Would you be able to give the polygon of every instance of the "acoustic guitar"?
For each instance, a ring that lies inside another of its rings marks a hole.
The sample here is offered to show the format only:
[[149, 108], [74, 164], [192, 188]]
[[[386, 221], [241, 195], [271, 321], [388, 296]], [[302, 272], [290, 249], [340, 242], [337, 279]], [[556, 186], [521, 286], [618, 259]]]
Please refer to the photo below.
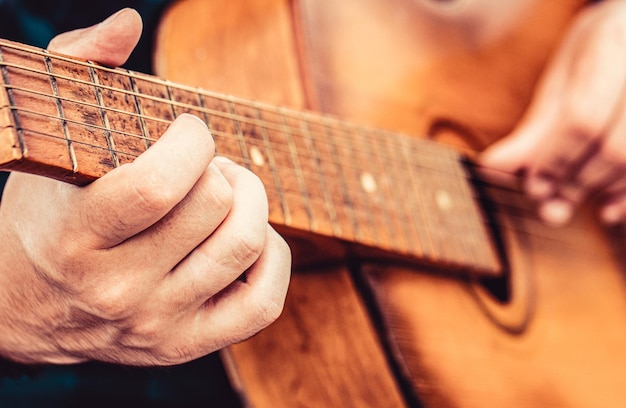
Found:
[[164, 16], [157, 40], [154, 62], [158, 77], [97, 65], [9, 41], [0, 41], [0, 162], [4, 170], [28, 172], [83, 185], [132, 160], [149, 148], [177, 115], [190, 112], [206, 120], [215, 138], [218, 152], [253, 170], [265, 183], [270, 205], [270, 221], [288, 238], [294, 251], [294, 274], [284, 313], [276, 323], [255, 337], [220, 352], [229, 377], [244, 406], [374, 406], [483, 407], [487, 406], [618, 407], [626, 398], [626, 287], [624, 281], [623, 230], [607, 231], [598, 224], [590, 208], [584, 209], [565, 229], [548, 228], [537, 219], [531, 203], [514, 187], [493, 185], [479, 177], [471, 156], [510, 130], [526, 106], [543, 65], [581, 1], [532, 1], [508, 14], [516, 23], [508, 30], [470, 38], [457, 29], [467, 16], [454, 2], [351, 0], [324, 4], [310, 0], [255, 0], [226, 3], [189, 0], [174, 3]]

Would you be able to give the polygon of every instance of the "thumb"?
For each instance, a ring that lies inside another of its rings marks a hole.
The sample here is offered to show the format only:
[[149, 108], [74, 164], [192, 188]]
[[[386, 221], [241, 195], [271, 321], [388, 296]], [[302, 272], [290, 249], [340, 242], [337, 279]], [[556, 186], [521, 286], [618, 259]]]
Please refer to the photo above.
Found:
[[478, 156], [477, 162], [481, 173], [490, 180], [500, 184], [507, 185], [518, 183], [518, 176], [526, 172], [536, 154], [539, 143], [539, 132], [535, 132], [528, 126], [520, 126], [507, 136], [501, 139], [489, 147]]
[[116, 67], [124, 64], [139, 41], [143, 27], [140, 15], [133, 9], [125, 8], [112, 15], [101, 23], [85, 28], [75, 30], [58, 35], [51, 40], [48, 46], [48, 50], [96, 62], [104, 65]]

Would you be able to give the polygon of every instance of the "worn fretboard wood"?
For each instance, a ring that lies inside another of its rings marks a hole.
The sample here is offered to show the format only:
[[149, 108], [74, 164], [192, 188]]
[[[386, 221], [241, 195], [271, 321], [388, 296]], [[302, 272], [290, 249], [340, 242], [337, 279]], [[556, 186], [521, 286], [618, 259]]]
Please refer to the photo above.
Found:
[[0, 44], [1, 79], [0, 150], [1, 168], [39, 174], [80, 185], [88, 183], [121, 165], [131, 162], [154, 143], [176, 117], [184, 113], [194, 113], [207, 122], [216, 141], [218, 152], [249, 168], [263, 180], [268, 193], [271, 222], [280, 225], [415, 258], [424, 262], [453, 270], [497, 274], [501, 268], [461, 156], [457, 151], [423, 140], [354, 125], [311, 113], [294, 111], [175, 84], [150, 76], [79, 61], [3, 40]]

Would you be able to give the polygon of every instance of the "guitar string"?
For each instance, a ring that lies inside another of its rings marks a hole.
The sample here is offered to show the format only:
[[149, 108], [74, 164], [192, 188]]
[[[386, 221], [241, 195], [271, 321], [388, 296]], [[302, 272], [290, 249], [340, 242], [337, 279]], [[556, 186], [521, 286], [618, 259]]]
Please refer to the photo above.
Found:
[[[170, 121], [159, 118], [142, 115], [122, 110], [114, 109], [110, 109], [114, 112], [133, 116], [155, 121], [164, 124], [169, 124]], [[139, 138], [145, 140], [145, 136], [134, 135], [130, 133], [121, 131], [113, 131], [113, 132], [131, 137]], [[59, 98], [51, 95], [34, 91], [38, 95], [55, 99]], [[74, 100], [68, 98], [64, 98], [66, 101], [79, 104], [84, 104], [82, 101]], [[229, 138], [236, 138], [236, 136], [232, 134], [223, 133], [220, 135]], [[429, 168], [423, 165], [419, 167], [427, 168], [432, 171], [443, 171], [440, 169]], [[59, 120], [68, 120], [65, 118], [60, 118], [57, 116], [49, 116], [52, 118]], [[75, 122], [81, 125], [88, 126], [93, 126], [89, 124], [80, 122]], [[258, 126], [266, 127], [265, 122], [259, 122]], [[276, 150], [279, 151], [282, 145], [276, 145], [275, 143]], [[20, 90], [27, 92], [34, 92], [30, 90], [19, 88]], [[420, 142], [423, 140], [412, 138], [412, 141]], [[118, 151], [117, 153], [124, 154], [129, 154], [129, 152]], [[197, 109], [198, 107], [194, 105], [190, 105], [189, 108]], [[113, 130], [100, 127], [101, 130], [111, 131]], [[220, 132], [214, 129], [214, 133], [219, 136]], [[420, 155], [424, 155], [422, 151], [415, 152]], [[102, 108], [96, 105], [91, 106], [95, 108]], [[397, 143], [396, 145], [391, 147], [394, 149], [398, 147]], [[30, 111], [34, 114], [39, 114], [41, 113]], [[149, 138], [150, 141], [155, 141], [156, 139]], [[368, 150], [365, 154], [372, 154]], [[510, 177], [515, 177], [515, 175], [509, 174]], [[162, 100], [161, 100], [162, 103], [167, 103]], [[438, 150], [440, 147], [438, 144], [437, 146]], [[384, 141], [389, 142], [389, 139]], [[17, 88], [11, 88], [14, 89], [19, 89]], [[501, 186], [495, 185], [497, 187]]]
[[[34, 51], [21, 47], [16, 47], [16, 49], [44, 57], [57, 59], [61, 61], [109, 73], [126, 78], [130, 78], [173, 89], [192, 93], [195, 96], [203, 96], [213, 98], [222, 102], [232, 102], [248, 108], [257, 109], [284, 117], [289, 117], [298, 121], [304, 120], [314, 124], [319, 124], [341, 132], [347, 127], [351, 127], [356, 130], [371, 131], [376, 134], [385, 131], [381, 129], [375, 129], [369, 126], [346, 122], [330, 115], [326, 115], [308, 111], [298, 110], [288, 108], [245, 99], [174, 83], [157, 77], [116, 68], [109, 68], [78, 60], [56, 55], [43, 50]], [[46, 77], [55, 76], [56, 78], [84, 85], [91, 88], [95, 87], [103, 90], [107, 90], [180, 108], [195, 110], [202, 113], [209, 113], [229, 119], [258, 126], [265, 125], [268, 129], [272, 129], [266, 123], [262, 123], [245, 116], [233, 115], [221, 110], [204, 109], [197, 105], [187, 104], [166, 98], [134, 92], [126, 89], [97, 84], [92, 81], [83, 80], [12, 63], [6, 62], [0, 62], [0, 66], [10, 67], [35, 73]], [[400, 137], [416, 138], [397, 131], [393, 136]], [[434, 142], [423, 139], [416, 139], [425, 144]], [[272, 130], [280, 130], [283, 125], [282, 123]], [[84, 101], [72, 101], [83, 105]], [[55, 97], [52, 95], [45, 95], [49, 97]], [[159, 118], [148, 118], [155, 120]]]
[[[24, 88], [8, 85], [0, 85], [6, 89], [25, 92], [70, 103], [74, 103], [84, 106], [117, 114], [127, 115], [135, 119], [153, 121], [168, 126], [172, 121], [165, 119], [109, 107], [105, 107], [68, 98], [55, 96]], [[288, 128], [293, 132], [287, 132], [282, 128], [271, 126], [267, 122], [259, 121], [246, 121], [242, 120], [241, 123], [252, 125], [257, 127], [275, 131], [280, 134], [292, 136], [296, 138], [303, 137], [300, 131], [293, 127]], [[152, 143], [158, 139], [126, 132], [122, 130], [112, 129], [84, 122], [73, 121], [74, 123], [91, 127], [101, 130], [118, 134], [126, 137], [139, 139]], [[318, 132], [310, 131], [311, 136], [317, 136], [316, 140], [329, 146], [342, 147], [345, 151], [346, 147], [352, 152], [366, 156], [373, 153], [368, 150], [355, 149], [353, 145], [330, 142]], [[229, 120], [237, 120], [244, 117], [225, 114], [220, 111], [208, 110], [204, 112], [196, 106], [188, 105], [185, 108], [203, 113], [211, 113]], [[287, 147], [270, 139], [269, 143], [275, 151], [287, 153]], [[416, 159], [429, 156], [420, 147], [426, 146], [417, 146], [411, 151]], [[334, 139], [350, 142], [354, 140], [347, 131], [343, 130]], [[30, 113], [44, 115], [43, 113], [16, 106], [6, 106], [12, 109]], [[215, 135], [236, 138], [235, 134], [223, 133], [213, 127], [212, 131]], [[427, 140], [413, 138], [413, 144], [428, 143], [435, 143]], [[57, 115], [47, 115], [51, 119], [56, 119], [62, 121], [71, 121], [66, 118], [62, 118]], [[300, 153], [300, 157], [313, 160], [304, 153]], [[396, 142], [392, 149], [402, 148]], [[437, 145], [437, 149], [444, 149], [446, 146]], [[366, 131], [365, 127], [360, 129], [361, 133]], [[379, 138], [383, 142], [389, 142], [384, 138]], [[413, 163], [420, 167], [426, 167], [418, 163]]]
[[[148, 81], [159, 85], [171, 87], [175, 89], [186, 90], [194, 92], [199, 92], [197, 88], [186, 87], [153, 77], [133, 74], [129, 71], [125, 71], [117, 69], [108, 69], [85, 62], [79, 64], [89, 67], [94, 67], [99, 70], [109, 71], [113, 73]], [[262, 108], [272, 108], [276, 114], [290, 114], [290, 109], [282, 109], [273, 106], [255, 102], [252, 102], [228, 96], [216, 94], [202, 90], [202, 96], [214, 97], [226, 102], [231, 101], [238, 103], [245, 103], [247, 107], [255, 109]], [[209, 113], [227, 118], [232, 120], [249, 121], [250, 117], [228, 114], [221, 111], [217, 111], [207, 108], [205, 113]], [[351, 124], [344, 122], [338, 121], [332, 118], [321, 116], [315, 116], [311, 119], [331, 121], [324, 124], [327, 126], [338, 122], [344, 126], [350, 126]], [[173, 102], [179, 107], [190, 109], [201, 112], [204, 111], [200, 106]], [[124, 92], [137, 97], [145, 98], [145, 95], [116, 88], [110, 86], [110, 90], [117, 92]], [[173, 101], [158, 97], [152, 99], [156, 102], [172, 105]], [[299, 120], [308, 113], [297, 111], [292, 118]], [[58, 78], [68, 80], [74, 82], [79, 82], [75, 78], [65, 77], [55, 74]], [[58, 57], [43, 51], [40, 55], [54, 58]], [[92, 87], [96, 86], [93, 82], [83, 81], [85, 85]], [[76, 60], [70, 59], [58, 58], [75, 64]], [[50, 76], [49, 72], [39, 71], [40, 74]], [[158, 118], [145, 117], [148, 119], [158, 121]], [[83, 105], [84, 102], [79, 101], [72, 101]], [[344, 134], [343, 129], [340, 129], [340, 135]], [[109, 87], [100, 86], [100, 88], [109, 89]], [[126, 114], [132, 114], [134, 113], [122, 111]], [[15, 68], [24, 69], [24, 67], [18, 66]], [[45, 96], [55, 98], [51, 94]], [[25, 48], [24, 51], [30, 51]], [[494, 187], [500, 187], [498, 184]]]
[[[253, 109], [263, 109], [282, 116], [290, 116], [294, 119], [299, 120], [305, 119], [312, 123], [323, 121], [323, 125], [333, 124], [337, 126], [334, 130], [339, 130], [342, 134], [345, 127], [355, 127], [355, 131], [368, 131], [375, 135], [381, 132], [390, 133], [382, 129], [377, 129], [347, 122], [331, 116], [296, 110], [218, 93], [198, 88], [175, 83], [150, 75], [138, 73], [118, 68], [113, 68], [97, 65], [91, 62], [72, 58], [37, 48], [0, 39], [0, 47], [10, 48], [30, 54], [59, 60], [67, 63], [101, 71], [128, 78], [137, 79], [157, 85], [164, 86], [168, 89], [175, 89], [190, 92], [195, 96], [199, 95], [211, 97], [226, 102], [234, 102]], [[47, 70], [43, 71], [20, 65], [4, 62], [0, 62], [0, 66], [10, 66], [20, 69], [25, 69], [48, 77], [52, 75], [59, 79], [64, 79], [71, 82], [81, 83], [87, 86], [129, 94], [135, 97], [148, 98], [157, 102], [193, 110], [203, 113], [209, 113], [243, 123], [247, 122], [256, 126], [263, 126], [269, 129], [266, 123], [255, 121], [250, 121], [250, 117], [229, 114], [225, 112], [208, 109], [207, 111], [200, 106], [182, 103], [159, 97], [153, 97], [123, 89], [96, 84], [92, 81], [85, 81], [72, 77], [62, 76]], [[406, 137], [417, 142], [432, 142], [428, 140], [420, 139], [399, 132], [393, 133], [393, 138]], [[80, 104], [85, 102], [75, 100], [74, 102]], [[158, 118], [146, 118], [152, 120], [158, 120]], [[46, 96], [54, 98], [54, 94]], [[439, 149], [443, 145], [437, 144]], [[281, 129], [284, 123], [280, 123]], [[101, 104], [96, 107], [102, 108]], [[130, 111], [125, 114], [132, 114]], [[351, 142], [352, 138], [346, 141]]]
[[[230, 114], [223, 111], [209, 109], [205, 109], [197, 105], [186, 104], [159, 97], [150, 97], [154, 102], [166, 104], [168, 106], [173, 104], [181, 108], [222, 117], [230, 120], [253, 125], [259, 127], [264, 127], [269, 130], [283, 131], [284, 123], [279, 124], [280, 128], [272, 128], [267, 121], [258, 121], [246, 116], [236, 115]], [[312, 123], [322, 120], [332, 120], [335, 125], [331, 125], [331, 130], [339, 130], [339, 135], [333, 135], [351, 143], [353, 138], [345, 139], [350, 135], [346, 128], [352, 127], [357, 135], [365, 131], [374, 137], [385, 131], [363, 126], [359, 127], [352, 124], [321, 115], [317, 115], [312, 118], [304, 118]], [[89, 87], [94, 87], [128, 94], [137, 97], [145, 98], [146, 95], [114, 87], [108, 87], [96, 84], [92, 81], [84, 81], [71, 77], [64, 76], [53, 73], [57, 78], [76, 83], [81, 83]], [[119, 75], [144, 79], [148, 79], [155, 83], [160, 83], [172, 88], [182, 88], [183, 86], [160, 80], [156, 77], [132, 75], [131, 71], [125, 71], [117, 69], [104, 68], [96, 67], [96, 69], [102, 69]], [[409, 137], [413, 142], [411, 145], [419, 144], [412, 150], [412, 157], [416, 158], [423, 154], [421, 149], [427, 145], [423, 142], [431, 142], [426, 140]], [[106, 109], [119, 113], [136, 116], [140, 118], [168, 123], [168, 121], [158, 118], [145, 116], [131, 112], [123, 111], [107, 107]], [[81, 101], [64, 98], [66, 101], [84, 105], [99, 109], [103, 109], [102, 105], [91, 104]], [[275, 114], [283, 115], [291, 111], [278, 107], [269, 105], [267, 106], [273, 109]], [[250, 101], [240, 100], [247, 107], [254, 109], [258, 109], [259, 103]], [[381, 138], [383, 142], [388, 143], [388, 139], [395, 139], [399, 137], [407, 137], [409, 136], [398, 133], [390, 137]], [[33, 70], [31, 71], [48, 77], [52, 74], [48, 71]], [[301, 111], [293, 111], [292, 114], [296, 114], [300, 117], [292, 119], [301, 120], [306, 113]], [[233, 101], [231, 97], [221, 95], [219, 99], [224, 102]], [[39, 95], [52, 98], [59, 98], [56, 96], [34, 91]], [[275, 151], [280, 151], [283, 145], [275, 145]], [[291, 134], [298, 134], [297, 129], [291, 127]], [[12, 64], [15, 68], [22, 69], [26, 69], [22, 66]], [[399, 145], [396, 142], [392, 149], [398, 149]], [[92, 67], [91, 63], [83, 63], [84, 66]], [[142, 137], [145, 141], [145, 136], [137, 136], [126, 134], [127, 136]], [[443, 146], [437, 144], [437, 149], [441, 150]], [[21, 89], [27, 92], [33, 92], [32, 90]], [[365, 151], [365, 155], [369, 155], [370, 151]], [[194, 89], [195, 93], [197, 94], [198, 89]], [[346, 146], [346, 144], [340, 144], [340, 146]], [[152, 138], [148, 141], [154, 141]], [[302, 157], [307, 158], [304, 154]], [[115, 132], [121, 134], [123, 132]]]
[[[111, 132], [123, 136], [140, 140], [147, 140], [153, 144], [157, 139], [134, 134], [121, 130], [114, 130], [107, 127], [70, 119], [66, 117], [62, 118], [57, 115], [51, 115], [13, 106], [9, 106], [12, 109], [33, 115], [45, 116], [48, 119], [52, 119], [107, 132]], [[509, 179], [509, 184], [519, 184], [520, 175], [499, 170], [488, 168], [472, 162], [467, 162], [467, 164], [475, 169], [481, 169], [499, 173], [501, 177], [503, 176]], [[435, 168], [423, 162], [418, 162], [414, 163], [403, 163], [409, 165], [424, 169], [433, 172], [437, 172], [446, 176], [458, 177], [457, 173], [446, 168]], [[467, 177], [463, 178], [482, 183], [480, 185], [495, 187], [505, 190], [513, 187], [500, 184], [495, 184], [488, 180], [479, 178], [473, 176]], [[118, 113], [131, 115], [138, 118], [142, 117], [149, 120], [154, 120], [164, 125], [170, 124], [172, 122], [163, 119], [140, 115], [132, 112], [115, 109], [114, 112]], [[222, 137], [227, 140], [236, 141], [238, 137], [234, 134], [220, 131], [214, 128], [212, 132], [216, 137]], [[268, 144], [276, 152], [288, 153], [286, 149], [281, 143], [274, 143], [270, 140]], [[342, 165], [357, 173], [362, 172], [362, 168], [349, 165], [357, 161], [352, 160]], [[136, 152], [128, 152], [118, 149], [113, 149], [107, 148], [109, 152], [126, 155], [136, 156]], [[356, 157], [357, 153], [366, 156], [372, 156], [371, 151], [361, 151], [350, 149], [351, 156]], [[309, 156], [301, 151], [299, 151], [299, 157], [313, 162], [314, 158]], [[442, 158], [451, 163], [460, 159], [460, 156], [454, 156]], [[316, 177], [316, 173], [307, 172], [305, 168], [304, 173], [310, 177]], [[398, 144], [390, 146], [391, 149], [398, 149]], [[292, 170], [281, 166], [276, 166], [282, 170]], [[329, 143], [320, 139], [319, 143]], [[77, 101], [64, 99], [73, 102], [78, 103]], [[101, 147], [96, 145], [91, 145], [91, 147]], [[424, 155], [424, 152], [419, 152], [420, 155]], [[245, 164], [250, 165], [250, 160]], [[318, 161], [324, 162], [323, 158]]]
[[[12, 109], [24, 114], [40, 116], [44, 118], [77, 125], [105, 132], [109, 132], [141, 140], [147, 139], [142, 135], [137, 135], [121, 130], [114, 130], [106, 127], [71, 119], [67, 117], [62, 118], [57, 115], [51, 115], [19, 107], [9, 106]], [[140, 152], [125, 151], [120, 149], [113, 149], [82, 141], [72, 140], [87, 147], [99, 148], [107, 152], [136, 157]], [[406, 165], [412, 165], [432, 172], [436, 172], [449, 177], [458, 178], [460, 175], [453, 171], [446, 170], [446, 168], [435, 168], [424, 163], [412, 164], [404, 163]], [[237, 141], [237, 136], [231, 133], [224, 132], [214, 129], [212, 133], [217, 137], [232, 141]], [[359, 167], [347, 165], [349, 169], [357, 173], [363, 169]], [[313, 161], [314, 159], [299, 151], [299, 157]], [[282, 145], [274, 143], [274, 151], [280, 152]], [[445, 157], [451, 164], [460, 157]], [[495, 187], [506, 189], [510, 187], [495, 184], [486, 184]], [[279, 165], [276, 167], [281, 170], [292, 170], [292, 168]], [[50, 134], [43, 134], [54, 139], [65, 140]], [[312, 177], [316, 174], [305, 170], [305, 175]], [[474, 178], [465, 176], [463, 180], [474, 180]], [[146, 138], [151, 142], [155, 142], [158, 139], [150, 138]], [[32, 129], [24, 129], [22, 130], [40, 133]], [[162, 121], [163, 126], [171, 123], [166, 121]], [[252, 164], [249, 158], [246, 164]], [[288, 153], [283, 148], [282, 153]], [[318, 159], [323, 164], [324, 160]], [[484, 184], [485, 180], [479, 180]], [[351, 163], [357, 162], [352, 159]], [[391, 180], [394, 181], [404, 181], [402, 180]], [[242, 156], [237, 159], [242, 160]], [[515, 177], [509, 173], [504, 173]], [[357, 155], [353, 154], [354, 158]]]
[[[158, 139], [131, 133], [127, 131], [114, 129], [65, 117], [61, 118], [57, 113], [53, 115], [21, 107], [11, 106], [6, 106], [12, 109], [26, 114], [43, 116], [52, 120], [57, 120], [63, 123], [70, 123], [105, 132], [111, 132], [126, 137], [143, 141], [147, 140], [153, 144]], [[455, 172], [447, 170], [445, 168], [437, 168], [430, 166], [422, 160], [420, 162], [420, 157], [425, 159], [428, 158], [425, 151], [416, 151], [413, 157], [417, 160], [410, 165], [454, 177], [458, 176]], [[110, 109], [110, 112], [126, 115], [139, 119], [140, 118], [157, 122], [157, 126], [160, 124], [166, 126], [172, 122], [167, 120], [139, 114], [118, 109]], [[372, 151], [354, 149], [350, 146], [342, 145], [344, 150], [348, 150], [348, 154], [353, 157], [362, 156], [368, 156], [372, 155]], [[238, 140], [237, 135], [233, 133], [223, 132], [213, 127], [212, 132], [215, 137], [222, 137], [228, 140]], [[274, 152], [289, 153], [286, 146], [280, 143], [277, 143], [270, 140], [268, 144], [272, 148]], [[341, 165], [357, 173], [362, 173], [363, 169], [356, 166], [351, 166], [357, 161], [349, 161]], [[308, 155], [308, 151], [298, 149], [299, 157], [312, 162], [319, 161], [315, 158]], [[332, 143], [323, 138], [316, 138], [317, 144], [332, 145]], [[135, 154], [135, 152], [127, 152], [117, 149], [109, 149], [109, 151], [118, 154]], [[282, 129], [279, 133], [285, 137], [303, 137], [296, 133], [289, 135]], [[80, 103], [78, 101], [66, 98], [60, 98], [65, 102]], [[455, 156], [451, 157], [441, 157], [451, 163]], [[402, 148], [397, 143], [389, 148], [396, 149]], [[100, 109], [95, 104], [93, 109]], [[260, 124], [259, 128], [266, 126]], [[36, 95], [42, 95], [38, 91]], [[410, 163], [404, 163], [406, 166]]]
[[[538, 237], [565, 244], [579, 246], [573, 241], [568, 241], [564, 240], [560, 237], [556, 238], [544, 232], [553, 230], [550, 228], [546, 228], [541, 221], [537, 217], [535, 211], [532, 210], [532, 203], [518, 199], [523, 197], [522, 193], [516, 190], [508, 188], [502, 188], [498, 185], [493, 185], [490, 188], [510, 194], [516, 195], [511, 199], [499, 200], [500, 196], [494, 199], [494, 195], [488, 195], [487, 198], [480, 196], [472, 196], [473, 199], [481, 203], [482, 207], [494, 207], [496, 214], [502, 213], [509, 217], [513, 217], [522, 221], [524, 228], [513, 228], [507, 225], [503, 225], [497, 221], [497, 216], [494, 226], [498, 228], [505, 228], [510, 230], [514, 230]], [[108, 147], [99, 146], [79, 141], [74, 141], [74, 143], [81, 144], [107, 152], [109, 151]], [[530, 229], [527, 223], [533, 223], [542, 225], [543, 232], [535, 232]], [[66, 140], [61, 137], [36, 131], [27, 130], [44, 136], [56, 139], [62, 142]], [[572, 236], [577, 235], [583, 232], [580, 228], [569, 226], [568, 232], [573, 233]], [[128, 153], [129, 156], [137, 157], [138, 154]], [[491, 221], [483, 220], [485, 224], [490, 225]], [[404, 215], [403, 211], [392, 215]], [[554, 229], [554, 230], [558, 235], [558, 229]], [[526, 206], [521, 204], [526, 202]]]
[[[121, 154], [125, 154], [133, 156], [136, 156], [136, 154], [129, 152], [118, 151], [117, 153]], [[63, 120], [68, 121], [68, 118], [60, 118], [56, 116], [51, 116], [51, 118], [59, 120]], [[235, 138], [235, 136], [230, 134], [221, 134], [221, 136]], [[88, 124], [76, 121], [76, 123], [83, 126], [93, 126]], [[320, 175], [307, 173], [309, 177], [310, 176], [320, 177], [318, 176]], [[139, 138], [143, 138], [143, 136], [139, 136], [128, 134], [129, 136], [133, 136]], [[428, 170], [435, 171], [442, 171], [439, 169], [435, 169], [431, 168]], [[29, 113], [36, 114], [40, 114], [42, 113], [32, 111]], [[498, 185], [492, 185], [498, 188], [502, 188], [502, 186]], [[162, 123], [166, 124], [170, 122], [163, 120]], [[102, 127], [99, 128], [102, 130], [109, 130], [111, 129], [106, 129]], [[113, 131], [116, 133], [127, 133], [125, 132], [121, 132]], [[220, 135], [220, 132], [213, 131], [219, 135]], [[360, 189], [355, 189], [356, 191], [360, 191]], [[514, 177], [513, 174], [509, 176]], [[124, 110], [120, 112], [125, 112]], [[91, 147], [96, 147], [95, 145]], [[247, 163], [248, 165], [251, 163]]]

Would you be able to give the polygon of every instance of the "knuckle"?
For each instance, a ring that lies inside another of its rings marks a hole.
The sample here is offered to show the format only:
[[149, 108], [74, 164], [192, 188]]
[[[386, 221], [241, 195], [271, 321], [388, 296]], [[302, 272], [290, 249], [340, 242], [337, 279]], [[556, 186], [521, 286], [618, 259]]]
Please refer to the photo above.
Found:
[[88, 268], [84, 268], [83, 261], [86, 251], [74, 242], [69, 242], [65, 245], [60, 245], [56, 248], [54, 254], [46, 259], [52, 259], [55, 265], [46, 267], [48, 277], [53, 279], [56, 283], [73, 292], [80, 289], [85, 283]]
[[163, 323], [161, 320], [154, 317], [143, 317], [139, 323], [127, 328], [119, 341], [123, 346], [137, 349], [152, 350], [157, 350], [162, 341], [162, 336], [166, 331]]
[[232, 188], [225, 178], [220, 176], [215, 178], [210, 177], [204, 190], [206, 194], [206, 200], [210, 205], [212, 210], [218, 212], [227, 213], [232, 207], [234, 200], [234, 193]]
[[157, 173], [147, 173], [137, 178], [133, 185], [134, 199], [134, 203], [140, 210], [148, 212], [161, 212], [168, 209], [176, 203], [178, 198], [174, 193], [173, 189], [169, 188], [163, 182]]
[[284, 306], [284, 298], [279, 296], [270, 296], [265, 298], [257, 299], [255, 310], [254, 323], [259, 330], [260, 330], [268, 326], [277, 320], [282, 313]]
[[101, 288], [88, 296], [89, 306], [90, 312], [104, 320], [111, 321], [118, 321], [129, 317], [134, 312], [134, 307], [132, 294], [128, 291], [125, 285], [119, 284], [110, 285], [105, 289]]
[[242, 232], [233, 237], [231, 243], [231, 254], [236, 263], [245, 269], [254, 263], [260, 256], [264, 248], [265, 240], [265, 234], [258, 234], [251, 229], [245, 232]]
[[87, 304], [91, 303], [95, 297], [91, 297], [94, 291], [94, 287], [98, 287], [98, 281], [102, 275], [103, 270], [91, 262], [90, 254], [86, 257], [86, 252], [78, 245], [69, 244], [58, 246], [57, 252], [47, 258], [49, 261], [40, 260], [37, 266], [38, 270], [47, 280], [63, 290], [76, 296]]

